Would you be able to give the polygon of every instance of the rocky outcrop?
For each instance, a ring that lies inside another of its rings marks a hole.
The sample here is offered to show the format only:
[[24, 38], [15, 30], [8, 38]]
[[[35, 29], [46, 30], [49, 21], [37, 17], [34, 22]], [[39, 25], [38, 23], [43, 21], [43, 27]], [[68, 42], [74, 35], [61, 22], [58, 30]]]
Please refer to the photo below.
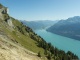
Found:
[[12, 28], [9, 28], [13, 30], [14, 26], [12, 22], [12, 19], [10, 17], [7, 21], [7, 22], [9, 26], [10, 27]]
[[2, 21], [6, 21], [8, 23], [9, 27], [12, 27], [10, 29], [14, 28], [13, 27], [13, 25], [12, 20], [8, 14], [8, 8], [3, 6], [0, 4], [0, 18]]
[[3, 6], [0, 4], [0, 18], [1, 20], [5, 20], [5, 22], [8, 18], [9, 19], [8, 11], [7, 13], [8, 8]]

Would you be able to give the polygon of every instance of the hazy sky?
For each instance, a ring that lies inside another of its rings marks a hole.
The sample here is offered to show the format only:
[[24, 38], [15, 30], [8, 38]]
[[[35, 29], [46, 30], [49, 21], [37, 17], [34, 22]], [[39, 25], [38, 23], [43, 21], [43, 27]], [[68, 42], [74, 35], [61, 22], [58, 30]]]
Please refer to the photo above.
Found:
[[78, 16], [80, 16], [80, 0], [0, 0], [0, 3], [4, 4], [3, 5], [8, 7], [9, 9], [9, 14], [13, 17], [20, 20], [52, 20], [65, 19], [69, 17]]

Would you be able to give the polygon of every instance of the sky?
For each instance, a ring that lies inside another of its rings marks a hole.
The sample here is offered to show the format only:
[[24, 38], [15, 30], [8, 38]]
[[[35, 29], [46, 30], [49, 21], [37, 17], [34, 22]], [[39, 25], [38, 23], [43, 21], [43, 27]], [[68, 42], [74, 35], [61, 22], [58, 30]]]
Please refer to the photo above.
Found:
[[57, 20], [66, 19], [70, 17], [79, 16], [80, 16], [80, 0], [0, 0], [0, 3], [9, 8], [9, 15], [19, 20], [26, 20], [30, 21], [35, 20]]

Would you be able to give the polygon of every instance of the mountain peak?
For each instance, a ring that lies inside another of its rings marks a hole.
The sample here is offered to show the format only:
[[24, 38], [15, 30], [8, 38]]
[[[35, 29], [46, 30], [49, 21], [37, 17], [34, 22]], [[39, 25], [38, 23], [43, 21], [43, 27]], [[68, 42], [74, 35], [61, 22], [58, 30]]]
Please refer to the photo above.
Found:
[[80, 16], [76, 16], [68, 18], [69, 19], [80, 19]]
[[75, 16], [72, 18], [80, 18], [80, 16]]

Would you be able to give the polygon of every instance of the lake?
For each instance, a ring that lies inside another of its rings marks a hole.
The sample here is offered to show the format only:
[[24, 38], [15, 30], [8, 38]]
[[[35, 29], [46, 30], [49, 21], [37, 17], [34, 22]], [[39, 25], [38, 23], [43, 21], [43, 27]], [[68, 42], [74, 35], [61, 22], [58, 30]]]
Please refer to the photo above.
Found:
[[65, 37], [55, 34], [54, 34], [50, 32], [48, 32], [44, 29], [45, 30], [41, 29], [43, 30], [35, 30], [35, 34], [36, 33], [42, 37], [42, 38], [48, 42], [52, 43], [51, 44], [59, 49], [66, 51], [64, 52], [71, 51], [75, 54], [79, 56], [80, 59], [80, 41], [73, 39]]

